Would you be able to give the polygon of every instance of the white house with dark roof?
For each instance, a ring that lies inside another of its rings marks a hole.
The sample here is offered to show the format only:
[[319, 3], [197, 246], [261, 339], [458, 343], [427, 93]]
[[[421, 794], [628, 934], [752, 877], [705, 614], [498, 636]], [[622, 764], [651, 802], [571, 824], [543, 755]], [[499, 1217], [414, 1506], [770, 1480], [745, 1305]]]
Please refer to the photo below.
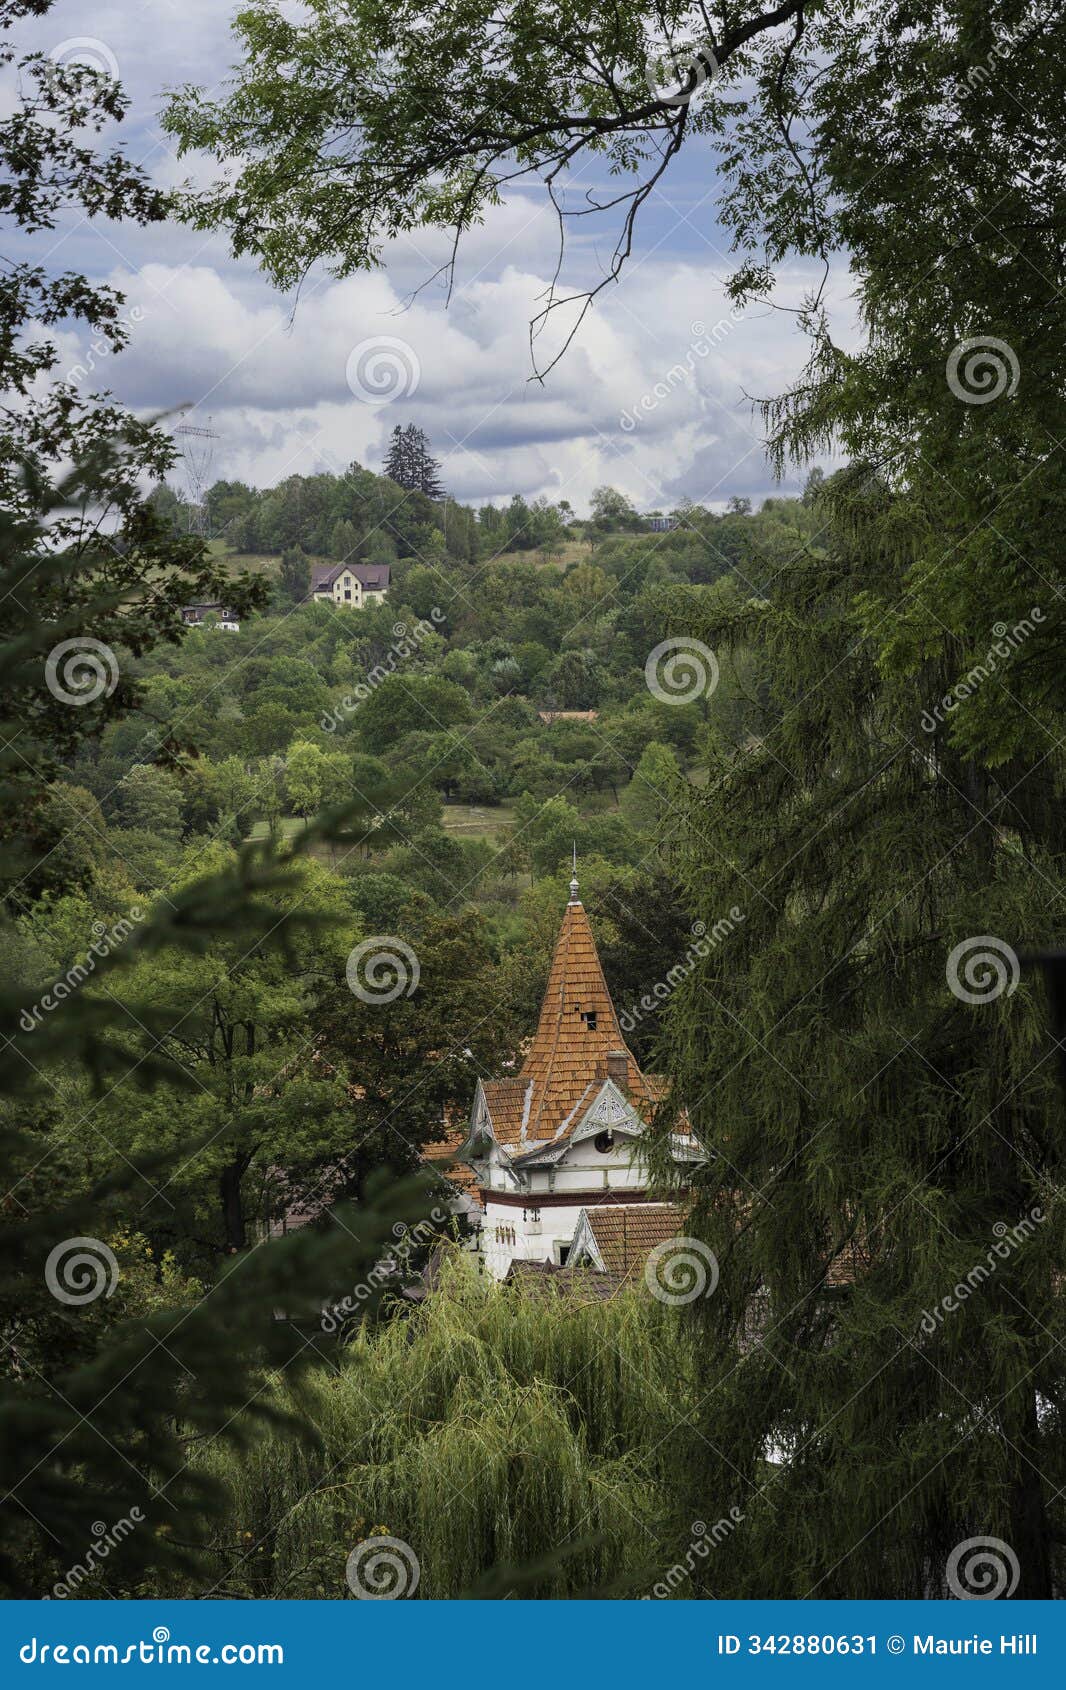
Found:
[[[457, 1154], [473, 1170], [483, 1211], [482, 1254], [486, 1268], [495, 1278], [506, 1278], [513, 1261], [565, 1265], [585, 1210], [659, 1203], [651, 1189], [642, 1146], [655, 1104], [665, 1091], [663, 1080], [643, 1073], [623, 1039], [575, 878], [555, 949], [536, 1032], [518, 1074], [478, 1083], [467, 1137]], [[682, 1133], [673, 1139], [675, 1161], [688, 1165], [700, 1158], [696, 1142]]]
[[309, 596], [316, 602], [329, 602], [343, 608], [361, 608], [384, 601], [390, 586], [390, 566], [383, 564], [358, 564], [343, 562], [313, 566]]

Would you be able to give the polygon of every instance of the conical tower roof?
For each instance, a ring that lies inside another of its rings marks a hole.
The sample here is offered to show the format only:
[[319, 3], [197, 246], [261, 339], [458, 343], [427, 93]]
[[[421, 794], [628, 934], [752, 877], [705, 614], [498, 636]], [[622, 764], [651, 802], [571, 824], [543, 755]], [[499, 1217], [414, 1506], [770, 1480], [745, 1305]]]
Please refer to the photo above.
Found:
[[578, 897], [575, 878], [553, 956], [536, 1032], [517, 1078], [531, 1083], [526, 1104], [524, 1137], [532, 1141], [556, 1137], [570, 1128], [577, 1108], [608, 1076], [608, 1053], [625, 1055], [625, 1086], [636, 1106], [653, 1103], [653, 1091], [625, 1044], [601, 965], [587, 915]]

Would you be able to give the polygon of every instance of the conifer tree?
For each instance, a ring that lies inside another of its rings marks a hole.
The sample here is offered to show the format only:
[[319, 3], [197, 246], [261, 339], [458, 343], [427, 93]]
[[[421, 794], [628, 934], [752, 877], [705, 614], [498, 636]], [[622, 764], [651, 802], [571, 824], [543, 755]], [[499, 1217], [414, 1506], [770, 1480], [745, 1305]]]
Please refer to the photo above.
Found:
[[[205, 1440], [243, 1437], [262, 1413], [263, 1370], [280, 1366], [292, 1377], [317, 1353], [276, 1311], [314, 1321], [331, 1287], [339, 1294], [366, 1275], [393, 1236], [392, 1225], [429, 1204], [399, 1190], [360, 1205], [358, 1232], [350, 1225], [237, 1254], [210, 1288], [164, 1281], [146, 1298], [122, 1283], [130, 1246], [122, 1220], [207, 1147], [193, 1133], [167, 1152], [135, 1153], [102, 1177], [97, 1156], [74, 1157], [69, 1143], [105, 1099], [167, 1087], [172, 1097], [188, 1082], [187, 1070], [161, 1048], [168, 1035], [179, 1035], [187, 1011], [128, 993], [133, 964], [185, 952], [200, 953], [229, 934], [246, 953], [268, 944], [284, 947], [309, 924], [295, 894], [297, 860], [316, 840], [364, 838], [370, 815], [353, 838], [339, 816], [309, 828], [280, 853], [268, 844], [246, 847], [226, 868], [173, 891], [92, 962], [91, 980], [42, 978], [20, 957], [17, 930], [8, 912], [37, 854], [27, 831], [61, 751], [76, 750], [101, 724], [91, 707], [74, 708], [68, 692], [65, 724], [54, 726], [54, 651], [64, 637], [76, 638], [82, 614], [93, 628], [111, 607], [86, 595], [93, 559], [51, 550], [44, 522], [0, 511], [0, 593], [7, 608], [0, 646], [0, 695], [5, 699], [0, 794], [12, 838], [0, 841], [0, 946], [6, 965], [0, 988], [0, 1015], [11, 1032], [0, 1051], [0, 1161], [8, 1198], [0, 1227], [0, 1324], [5, 1340], [0, 1388], [6, 1550], [0, 1557], [0, 1587], [15, 1595], [33, 1596], [85, 1557], [97, 1521], [135, 1520], [140, 1527], [121, 1543], [123, 1568], [132, 1583], [162, 1565], [193, 1564], [219, 1493], [188, 1465], [191, 1448]], [[94, 466], [79, 468], [58, 491], [36, 484], [33, 497], [45, 515], [76, 500], [92, 510], [123, 470], [102, 445]], [[238, 1125], [236, 1113], [210, 1133], [217, 1148]], [[86, 1105], [72, 1121], [64, 1111], [83, 1096]], [[313, 1440], [313, 1429], [293, 1423], [293, 1436]], [[134, 606], [129, 613], [134, 638], [141, 624]], [[74, 607], [57, 618], [56, 603]], [[92, 682], [103, 691], [105, 669]]]
[[383, 462], [382, 473], [399, 485], [405, 487], [409, 486], [409, 459], [406, 434], [402, 426], [397, 424], [393, 429], [390, 439], [390, 443]]
[[430, 499], [441, 500], [446, 496], [440, 477], [440, 464], [431, 454], [429, 437], [419, 428], [413, 427], [409, 430], [414, 482], [414, 488]]
[[[713, 1575], [715, 1593], [746, 1596], [917, 1597], [949, 1593], [959, 1547], [980, 1536], [1000, 1539], [1005, 1582], [1016, 1596], [1049, 1597], [1062, 1576], [1066, 1312], [1061, 1299], [1066, 1141], [1041, 988], [1021, 968], [1023, 952], [1060, 935], [1066, 872], [1062, 749], [1033, 746], [1028, 774], [983, 768], [954, 747], [936, 713], [955, 676], [956, 643], [930, 637], [919, 678], [878, 665], [878, 640], [863, 633], [861, 593], [890, 593], [901, 564], [882, 539], [898, 499], [871, 477], [852, 471], [834, 479], [825, 541], [776, 575], [773, 601], [749, 599], [731, 584], [667, 596], [674, 624], [719, 653], [746, 652], [763, 706], [746, 749], [714, 758], [706, 791], [688, 787], [675, 865], [688, 906], [708, 927], [738, 904], [744, 919], [674, 994], [661, 1063], [709, 1159], [695, 1174], [692, 1228], [714, 1250], [721, 1272], [714, 1295], [692, 1306], [705, 1328], [703, 1406], [688, 1453], [703, 1473], [691, 1503], [728, 1494], [748, 1516]], [[1009, 712], [1027, 630], [1019, 625], [1001, 644], [1009, 657], [981, 683], [984, 710]]]
[[383, 464], [383, 473], [406, 490], [420, 492], [430, 499], [439, 500], [446, 496], [440, 477], [440, 464], [432, 457], [429, 438], [423, 430], [413, 423], [404, 428], [398, 425], [394, 428]]

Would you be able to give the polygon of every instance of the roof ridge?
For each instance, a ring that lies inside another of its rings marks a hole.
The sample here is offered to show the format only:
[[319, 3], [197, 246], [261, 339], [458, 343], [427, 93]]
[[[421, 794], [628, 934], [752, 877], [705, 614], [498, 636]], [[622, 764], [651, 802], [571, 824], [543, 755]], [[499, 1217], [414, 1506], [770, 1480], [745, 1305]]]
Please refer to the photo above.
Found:
[[[626, 1055], [627, 1082], [643, 1092], [643, 1074], [624, 1040], [589, 919], [581, 899], [572, 896], [565, 909], [549, 970], [536, 1031], [524, 1058], [521, 1073], [532, 1080], [535, 1092], [531, 1131], [534, 1137], [544, 1132], [544, 1116], [548, 1112], [547, 1130], [554, 1138], [564, 1133], [582, 1099], [593, 1085], [611, 1077], [607, 1058], [613, 1050]], [[570, 995], [574, 996], [573, 1012], [583, 1018], [584, 1026], [567, 1024]]]
[[[564, 1143], [574, 1129], [583, 1109], [609, 1081], [624, 1093], [632, 1109], [645, 1120], [657, 1097], [625, 1040], [600, 958], [588, 914], [579, 897], [566, 904], [553, 950], [535, 1031], [526, 1043], [519, 1071], [488, 1082], [485, 1100], [499, 1141], [511, 1147]], [[526, 1088], [520, 1121], [516, 1092]], [[618, 1067], [610, 1058], [617, 1053]]]
[[[559, 1004], [545, 1081], [551, 1074], [561, 1035], [563, 1015], [565, 1011], [565, 991], [572, 925], [570, 918], [570, 909], [583, 908], [578, 900], [568, 904], [564, 915], [563, 922], [553, 955], [545, 990], [545, 998], [542, 1004], [541, 1017], [544, 1013], [556, 962], [565, 940], [566, 951], [563, 969], [559, 984]], [[547, 1082], [542, 1088], [535, 1115], [531, 1124], [535, 1129], [539, 1124], [547, 1096]], [[530, 1049], [523, 1064], [522, 1073], [528, 1068], [535, 1051], [540, 1028], [540, 1020]]]

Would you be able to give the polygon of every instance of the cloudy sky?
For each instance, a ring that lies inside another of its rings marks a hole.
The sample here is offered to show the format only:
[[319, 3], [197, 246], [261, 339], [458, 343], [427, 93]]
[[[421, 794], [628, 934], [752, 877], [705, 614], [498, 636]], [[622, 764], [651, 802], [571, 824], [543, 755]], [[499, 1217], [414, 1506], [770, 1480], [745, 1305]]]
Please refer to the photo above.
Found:
[[[450, 305], [428, 282], [444, 256], [444, 239], [421, 235], [394, 243], [380, 271], [340, 281], [317, 272], [296, 301], [279, 294], [251, 264], [231, 259], [225, 239], [178, 227], [146, 230], [72, 219], [28, 247], [35, 260], [54, 270], [76, 269], [123, 290], [131, 320], [131, 344], [117, 359], [95, 356], [84, 333], [63, 336], [61, 372], [93, 369], [80, 380], [110, 386], [127, 404], [152, 413], [190, 403], [189, 420], [216, 430], [212, 474], [268, 486], [286, 474], [341, 468], [354, 458], [376, 470], [394, 423], [415, 421], [429, 433], [452, 494], [465, 501], [505, 503], [514, 492], [566, 499], [582, 512], [594, 487], [605, 482], [624, 489], [641, 509], [669, 508], [684, 495], [720, 508], [731, 495], [762, 496], [801, 485], [802, 472], [776, 488], [766, 466], [759, 423], [747, 396], [777, 393], [802, 366], [803, 346], [788, 311], [757, 307], [737, 319], [722, 287], [734, 264], [713, 213], [716, 190], [712, 154], [697, 141], [682, 155], [646, 210], [622, 285], [603, 291], [566, 356], [543, 385], [532, 381], [528, 335], [554, 259], [555, 225], [536, 186], [516, 191], [464, 245]], [[235, 58], [226, 0], [59, 0], [48, 17], [17, 26], [17, 44], [116, 66], [134, 105], [121, 133], [129, 154], [168, 185], [184, 180], [196, 164], [178, 160], [157, 121], [164, 90], [189, 80], [220, 89]], [[586, 286], [612, 252], [611, 226], [605, 221], [573, 248], [569, 278]], [[831, 294], [840, 338], [853, 338], [848, 276], [842, 261]], [[812, 277], [798, 268], [781, 278], [776, 304], [796, 307]], [[374, 379], [398, 382], [400, 392], [386, 405], [366, 395]]]

